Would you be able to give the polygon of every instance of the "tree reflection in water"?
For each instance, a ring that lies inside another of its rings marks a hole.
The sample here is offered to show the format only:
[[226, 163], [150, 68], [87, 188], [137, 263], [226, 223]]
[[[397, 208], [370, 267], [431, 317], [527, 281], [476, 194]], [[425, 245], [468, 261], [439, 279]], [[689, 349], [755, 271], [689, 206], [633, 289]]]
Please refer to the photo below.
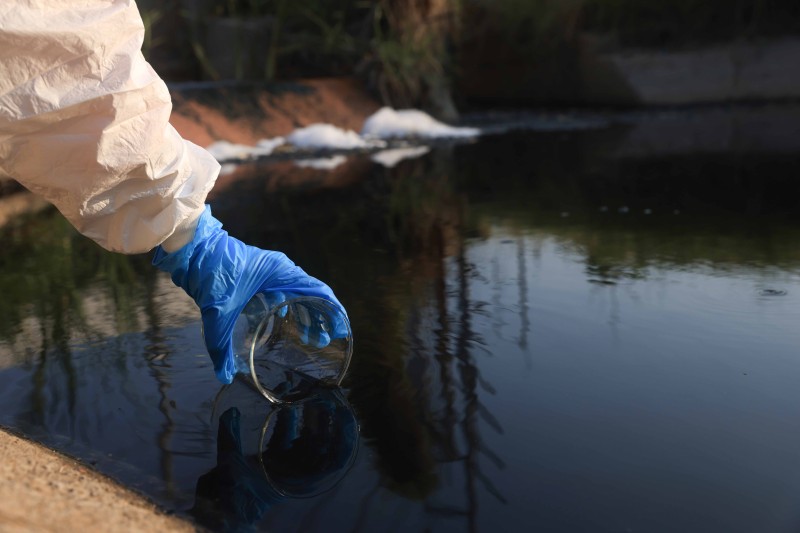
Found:
[[[210, 201], [232, 234], [256, 245], [285, 251], [312, 274], [330, 282], [347, 308], [354, 328], [356, 348], [345, 390], [360, 425], [363, 451], [351, 472], [358, 482], [341, 484], [302, 507], [302, 527], [320, 530], [331, 515], [347, 530], [368, 531], [399, 513], [411, 527], [474, 530], [507, 508], [513, 516], [525, 515], [518, 491], [539, 488], [536, 479], [514, 484], [513, 473], [526, 467], [513, 454], [534, 443], [508, 442], [533, 411], [505, 412], [498, 407], [519, 408], [508, 397], [509, 383], [498, 381], [496, 369], [506, 364], [536, 377], [542, 371], [545, 306], [564, 296], [539, 284], [545, 263], [556, 254], [563, 265], [580, 264], [561, 289], [601, 300], [612, 328], [623, 329], [623, 303], [635, 298], [637, 290], [668, 272], [696, 271], [773, 277], [776, 268], [788, 276], [800, 266], [799, 229], [787, 206], [799, 186], [781, 179], [773, 192], [749, 154], [739, 157], [731, 186], [723, 190], [718, 179], [702, 182], [695, 168], [731, 165], [708, 155], [647, 162], [631, 159], [604, 160], [608, 138], [590, 140], [576, 133], [566, 144], [559, 135], [485, 140], [474, 146], [440, 146], [424, 157], [386, 170], [356, 158], [333, 172], [347, 172], [346, 178], [284, 164], [244, 167]], [[217, 387], [200, 339], [196, 309], [142, 258], [109, 255], [76, 234], [55, 214], [4, 230], [0, 285], [8, 303], [0, 308], [0, 398], [7, 408], [0, 421], [94, 463], [174, 509], [202, 514], [197, 497], [220, 504], [208, 520], [225, 519], [224, 507], [198, 478], [237, 480], [214, 469], [230, 462], [233, 446], [219, 450], [232, 423], [208, 422]], [[278, 530], [298, 508], [286, 499], [268, 499], [270, 508], [249, 517]], [[547, 348], [565, 339], [545, 338]], [[717, 212], [703, 211], [717, 200]]]

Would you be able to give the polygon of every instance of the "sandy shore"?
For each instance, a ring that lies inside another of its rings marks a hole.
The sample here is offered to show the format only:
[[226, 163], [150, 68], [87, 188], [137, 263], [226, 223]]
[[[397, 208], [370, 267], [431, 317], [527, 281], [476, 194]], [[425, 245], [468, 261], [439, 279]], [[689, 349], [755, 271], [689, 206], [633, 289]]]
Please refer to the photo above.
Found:
[[196, 527], [188, 522], [165, 514], [145, 499], [75, 461], [53, 451], [0, 430], [0, 532], [7, 533], [15, 532], [110, 531], [114, 532], [143, 531], [175, 532], [196, 531]]

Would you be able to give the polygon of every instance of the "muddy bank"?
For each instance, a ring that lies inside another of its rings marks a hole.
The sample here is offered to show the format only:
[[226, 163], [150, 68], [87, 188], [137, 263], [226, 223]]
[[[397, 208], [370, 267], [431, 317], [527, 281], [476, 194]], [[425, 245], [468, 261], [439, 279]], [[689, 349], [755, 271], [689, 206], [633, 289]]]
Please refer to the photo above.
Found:
[[195, 83], [174, 85], [170, 87], [174, 102], [171, 123], [183, 137], [203, 147], [219, 140], [252, 145], [261, 139], [287, 135], [295, 129], [317, 123], [330, 123], [342, 128], [359, 131], [367, 117], [380, 108], [380, 103], [372, 97], [358, 80], [351, 78], [327, 78], [278, 83], [266, 85], [232, 85]]

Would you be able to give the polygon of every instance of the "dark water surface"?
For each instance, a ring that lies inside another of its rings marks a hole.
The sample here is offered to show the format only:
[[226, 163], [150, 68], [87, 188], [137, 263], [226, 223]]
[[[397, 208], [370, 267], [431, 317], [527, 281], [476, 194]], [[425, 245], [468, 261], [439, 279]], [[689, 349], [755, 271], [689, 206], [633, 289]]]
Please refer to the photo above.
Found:
[[327, 172], [280, 163], [243, 169], [220, 183], [211, 205], [233, 234], [253, 244], [284, 250], [307, 270], [330, 283], [349, 310], [356, 341], [353, 363], [341, 394], [328, 393], [299, 406], [275, 411], [242, 381], [223, 389], [217, 384], [203, 346], [194, 305], [144, 258], [109, 255], [78, 235], [54, 212], [1, 232], [0, 424], [80, 458], [173, 510], [218, 530], [319, 531], [788, 532], [800, 529], [800, 212], [800, 156], [791, 150], [731, 145], [695, 151], [683, 140], [669, 151], [630, 145], [630, 126], [582, 131], [557, 131], [489, 137], [477, 143], [436, 147], [428, 154], [386, 170], [364, 157]]

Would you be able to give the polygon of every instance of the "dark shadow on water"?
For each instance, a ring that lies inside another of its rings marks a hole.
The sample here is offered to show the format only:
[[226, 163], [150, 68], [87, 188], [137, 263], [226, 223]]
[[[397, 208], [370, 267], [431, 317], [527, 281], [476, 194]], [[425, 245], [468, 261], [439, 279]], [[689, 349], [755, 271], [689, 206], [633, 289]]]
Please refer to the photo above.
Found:
[[[358, 425], [353, 412], [342, 395], [336, 391], [324, 391], [296, 404], [266, 408], [249, 402], [249, 407], [259, 407], [243, 414], [239, 407], [229, 407], [219, 416], [217, 440], [217, 465], [197, 480], [195, 503], [190, 512], [200, 523], [216, 531], [246, 531], [251, 529], [271, 507], [289, 498], [312, 498], [330, 491], [346, 474], [356, 457], [358, 438]], [[264, 420], [262, 428], [241, 421], [248, 417]], [[218, 397], [216, 403], [230, 403], [229, 399]], [[255, 443], [256, 454], [251, 454]], [[223, 394], [230, 393], [231, 389], [226, 389]]]

